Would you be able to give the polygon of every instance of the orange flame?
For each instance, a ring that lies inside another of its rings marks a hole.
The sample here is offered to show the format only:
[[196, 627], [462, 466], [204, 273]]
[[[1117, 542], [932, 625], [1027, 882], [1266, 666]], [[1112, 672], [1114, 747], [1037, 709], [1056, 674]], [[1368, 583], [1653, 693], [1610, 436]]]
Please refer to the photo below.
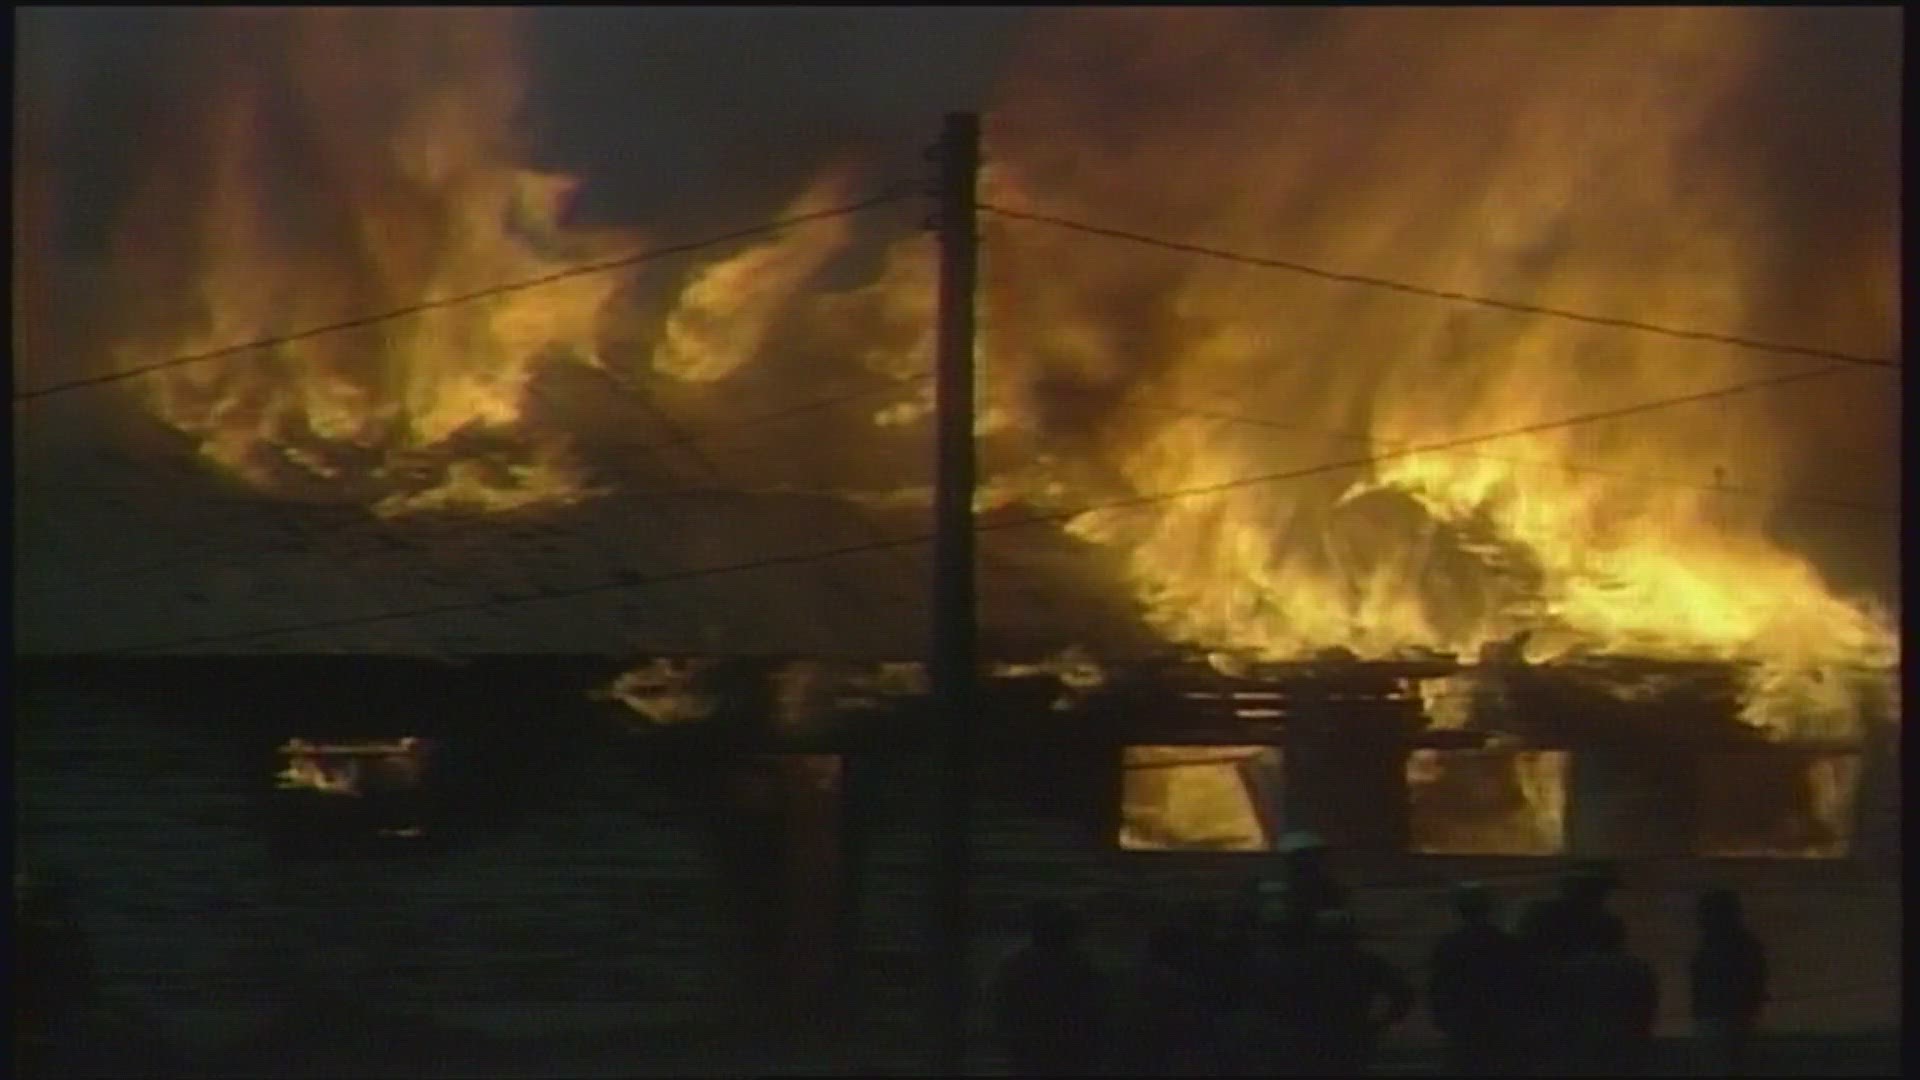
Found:
[[[148, 184], [122, 246], [131, 326], [117, 353], [128, 367], [303, 331], [535, 277], [610, 251], [618, 238], [571, 233], [560, 223], [573, 181], [516, 168], [510, 126], [520, 99], [509, 11], [302, 10], [270, 13], [202, 12], [206, 33], [217, 39], [185, 86], [155, 103], [184, 111], [152, 154]], [[460, 500], [511, 506], [576, 494], [562, 437], [510, 453], [493, 472], [428, 467], [426, 482], [404, 487], [395, 475], [403, 461], [472, 437], [516, 431], [539, 364], [558, 359], [594, 364], [596, 317], [619, 280], [603, 273], [172, 369], [143, 382], [159, 415], [198, 441], [211, 459], [264, 486], [283, 490], [302, 478], [375, 485], [388, 511]], [[157, 303], [185, 292], [177, 307]]]
[[[1040, 41], [990, 122], [988, 202], [1465, 293], [1650, 323], [1788, 338], [1767, 306], [1791, 290], [1797, 323], [1830, 333], [1829, 344], [1887, 354], [1898, 336], [1891, 244], [1861, 236], [1851, 282], [1789, 289], [1799, 271], [1749, 150], [1716, 127], [1767, 72], [1787, 25], [1742, 9], [1401, 11], [1355, 9], [1282, 17], [1253, 12], [1073, 13]], [[1801, 461], [1789, 402], [1758, 393], [1511, 438], [1470, 451], [1417, 453], [1340, 471], [1079, 515], [1067, 530], [1115, 551], [1150, 618], [1170, 639], [1285, 658], [1340, 644], [1367, 658], [1429, 647], [1466, 654], [1525, 631], [1536, 661], [1572, 650], [1751, 661], [1745, 719], [1774, 735], [1857, 735], [1870, 684], [1886, 681], [1898, 654], [1889, 614], [1868, 600], [1837, 595], [1808, 560], [1772, 539], [1773, 500], [1732, 498], [1718, 488], [1787, 490]], [[1028, 497], [1055, 503], [1064, 487], [1086, 502], [1196, 489], [1751, 381], [1791, 360], [1568, 320], [1500, 313], [986, 216], [982, 325], [986, 399], [1029, 447]], [[894, 299], [924, 288], [924, 269], [900, 258]], [[925, 343], [878, 316], [900, 346], [922, 356]]]
[[[1793, 28], [1765, 10], [1657, 9], [1071, 12], [1042, 30], [990, 118], [986, 202], [1516, 302], [1886, 354], [1899, 336], [1889, 197], [1823, 242], [1841, 255], [1803, 267], [1807, 228], [1787, 228], [1765, 158], [1723, 122], [1749, 105]], [[1281, 658], [1341, 645], [1370, 658], [1424, 646], [1470, 654], [1486, 643], [1529, 632], [1535, 659], [1575, 650], [1748, 661], [1747, 721], [1776, 735], [1853, 734], [1898, 657], [1889, 613], [1835, 591], [1807, 559], [1770, 535], [1779, 504], [1716, 489], [1788, 490], [1812, 449], [1791, 421], [1805, 403], [1752, 394], [1286, 481], [1081, 513], [1066, 529], [1111, 551], [1151, 621], [1173, 640]], [[981, 431], [1007, 468], [983, 478], [983, 501], [1077, 507], [1222, 483], [1736, 384], [1787, 360], [1605, 326], [1474, 308], [984, 217]], [[510, 123], [520, 94], [510, 12], [360, 10], [208, 15], [223, 42], [189, 78], [126, 245], [129, 366], [525, 278], [631, 246], [633, 237], [577, 233], [562, 222], [569, 180], [520, 168]], [[150, 382], [156, 410], [227, 467], [278, 490], [310, 477], [359, 492], [386, 513], [454, 504], [506, 507], [586, 493], [567, 433], [530, 424], [526, 400], [544, 363], [599, 364], [596, 323], [620, 281], [602, 274], [169, 372]], [[696, 270], [671, 300], [647, 358], [655, 374], [714, 385], [775, 356], [835, 356], [904, 381], [930, 367], [934, 275], [926, 236], [900, 242], [869, 285], [805, 303], [799, 293], [852, 238], [840, 226], [799, 229]], [[1890, 416], [1892, 394], [1863, 399], [1831, 381], [1805, 391], [1859, 404], [1859, 427]], [[924, 395], [879, 411], [876, 426], [924, 420]], [[797, 209], [822, 207], [842, 189], [833, 175], [802, 192]]]
[[[1483, 309], [1087, 235], [985, 214], [980, 348], [983, 404], [1021, 467], [987, 481], [1041, 506], [1125, 503], [1072, 518], [1067, 531], [1113, 551], [1151, 621], [1171, 640], [1282, 659], [1341, 645], [1366, 658], [1432, 648], [1466, 655], [1524, 633], [1534, 661], [1578, 651], [1745, 662], [1744, 720], [1775, 737], [1860, 735], [1898, 660], [1891, 615], [1868, 598], [1838, 595], [1809, 560], [1772, 537], [1779, 501], [1822, 448], [1794, 419], [1853, 410], [1853, 425], [1895, 430], [1882, 375], [1844, 373], [1803, 391], [1845, 406], [1753, 393], [1261, 485], [1237, 481], [1717, 389], [1790, 368], [1794, 360], [1590, 323]], [[1890, 355], [1899, 335], [1892, 236], [1853, 221], [1897, 222], [1890, 193], [1822, 242], [1845, 255], [1805, 260], [1807, 231], [1769, 189], [1778, 166], [1724, 125], [1751, 102], [1795, 28], [1764, 11], [1720, 9], [1075, 12], [1053, 20], [989, 117], [987, 203], [1516, 303]], [[835, 302], [877, 371], [924, 373], [930, 353], [921, 320], [930, 272], [919, 239], [902, 244], [881, 282]], [[1560, 833], [1552, 761], [1523, 761], [1512, 777], [1530, 808], [1517, 844], [1532, 851]], [[1219, 493], [1161, 501], [1150, 496], [1222, 485]], [[880, 422], [912, 421], [923, 409], [894, 407]], [[1431, 761], [1415, 770], [1416, 787], [1438, 774]]]
[[371, 788], [400, 789], [416, 787], [421, 780], [427, 746], [414, 736], [396, 740], [337, 744], [317, 744], [301, 738], [290, 739], [278, 751], [286, 758], [287, 766], [275, 776], [281, 789], [303, 789], [331, 795], [362, 796]]
[[[512, 10], [307, 10], [197, 13], [211, 42], [183, 86], [155, 95], [159, 117], [144, 190], [122, 240], [126, 327], [115, 356], [126, 369], [425, 305], [418, 313], [162, 371], [143, 383], [153, 408], [218, 464], [269, 490], [362, 497], [384, 515], [453, 507], [501, 510], [590, 496], [571, 432], [533, 416], [541, 372], [554, 363], [601, 367], [602, 317], [624, 280], [618, 272], [552, 275], [640, 250], [638, 236], [568, 227], [564, 219], [576, 181], [520, 167], [514, 122], [523, 97]], [[652, 364], [659, 373], [690, 382], [720, 379], [758, 353], [792, 292], [844, 243], [844, 226], [816, 226], [764, 241], [694, 272], [670, 309]], [[841, 190], [833, 176], [801, 194], [799, 210], [819, 210]], [[539, 279], [542, 285], [439, 306], [434, 302]]]

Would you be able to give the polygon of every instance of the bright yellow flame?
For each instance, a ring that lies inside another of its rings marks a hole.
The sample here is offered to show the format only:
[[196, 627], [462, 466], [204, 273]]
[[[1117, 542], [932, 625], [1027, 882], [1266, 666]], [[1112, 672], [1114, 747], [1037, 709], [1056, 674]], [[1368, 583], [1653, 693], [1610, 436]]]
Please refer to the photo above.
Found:
[[[1757, 151], [1722, 132], [1792, 27], [1760, 11], [1719, 8], [1435, 11], [1348, 9], [1277, 20], [1266, 13], [1131, 11], [1063, 15], [991, 115], [987, 202], [1451, 290], [1650, 323], [1788, 338], [1817, 326], [1836, 346], [1889, 354], [1898, 336], [1891, 243], [1863, 234], [1846, 282], [1804, 281]], [[1836, 595], [1809, 562], [1768, 535], [1777, 505], [1708, 489], [1788, 490], [1809, 446], [1795, 431], [1793, 397], [1757, 393], [1205, 495], [1083, 513], [1067, 531], [1115, 551], [1151, 620], [1172, 640], [1290, 659], [1339, 644], [1366, 658], [1431, 648], [1467, 655], [1526, 631], [1532, 660], [1577, 651], [1746, 662], [1745, 720], [1773, 735], [1857, 735], [1869, 684], [1886, 681], [1898, 656], [1890, 616], [1869, 602]], [[1497, 312], [987, 217], [981, 318], [985, 400], [1031, 450], [1012, 480], [1043, 506], [1185, 491], [1698, 392], [1750, 380], [1789, 361], [1589, 323]], [[857, 319], [843, 297], [835, 315], [896, 346], [877, 370], [924, 372], [927, 344], [904, 315], [928, 281], [919, 239], [903, 245]]]
[[[1844, 273], [1804, 270], [1765, 156], [1725, 130], [1793, 27], [1756, 8], [1392, 10], [1351, 8], [1276, 18], [1252, 10], [1068, 12], [1039, 36], [990, 119], [985, 201], [1402, 281], [1615, 317], [1890, 353], [1899, 336], [1893, 244], [1873, 228], [1839, 238]], [[1802, 403], [1761, 393], [1325, 474], [1080, 514], [1066, 530], [1113, 551], [1149, 618], [1170, 640], [1287, 659], [1338, 645], [1370, 658], [1426, 647], [1462, 653], [1529, 631], [1533, 660], [1576, 651], [1744, 661], [1746, 720], [1774, 735], [1857, 735], [1864, 700], [1883, 700], [1898, 650], [1888, 613], [1834, 592], [1807, 560], [1768, 535], [1777, 506], [1704, 489], [1787, 490], [1811, 449], [1792, 422]], [[1014, 466], [982, 477], [982, 503], [1077, 507], [1214, 485], [1741, 383], [1784, 359], [1578, 322], [1479, 309], [984, 216], [980, 429]], [[637, 242], [564, 227], [569, 180], [521, 169], [510, 127], [519, 94], [511, 12], [358, 10], [208, 15], [213, 46], [186, 84], [125, 238], [128, 366], [544, 274]], [[293, 477], [357, 491], [387, 514], [456, 504], [506, 508], [585, 493], [566, 432], [532, 423], [528, 395], [548, 360], [598, 364], [596, 322], [620, 279], [601, 274], [171, 372], [149, 382], [154, 409], [232, 470], [276, 489]], [[903, 381], [929, 372], [936, 289], [928, 236], [900, 241], [870, 285], [804, 303], [798, 295], [852, 239], [843, 224], [796, 229], [698, 268], [669, 302], [647, 359], [658, 375], [715, 384], [772, 355], [833, 355]], [[668, 686], [641, 686], [629, 703], [667, 723], [701, 712]], [[927, 384], [876, 413], [876, 427], [924, 421]], [[845, 191], [838, 172], [803, 191], [791, 210], [821, 209]], [[1230, 798], [1197, 795], [1196, 819], [1240, 820]]]
[[[200, 12], [205, 39], [192, 74], [154, 97], [157, 124], [143, 162], [146, 178], [119, 239], [124, 326], [113, 355], [123, 368], [289, 335], [531, 280], [541, 285], [163, 371], [141, 383], [154, 410], [221, 466], [270, 491], [366, 500], [383, 516], [452, 508], [500, 511], [589, 497], [573, 433], [538, 399], [550, 365], [601, 366], [602, 317], [626, 278], [615, 272], [552, 276], [642, 249], [641, 239], [624, 231], [575, 229], [565, 219], [576, 181], [522, 167], [513, 125], [523, 98], [513, 10], [294, 9], [280, 12]], [[652, 359], [657, 372], [694, 383], [721, 379], [760, 352], [794, 294], [848, 239], [842, 219], [799, 227], [695, 269], [668, 307]], [[818, 211], [845, 192], [838, 171], [803, 191], [793, 210]]]
[[1263, 753], [1262, 747], [1141, 747], [1126, 748], [1124, 760], [1120, 846], [1130, 849], [1198, 848], [1229, 851], [1267, 851], [1271, 842], [1249, 790], [1239, 771], [1240, 765]]
[[1552, 855], [1565, 850], [1566, 752], [1492, 752], [1418, 750], [1409, 755], [1407, 775], [1412, 796], [1411, 843], [1416, 852], [1457, 854]]
[[[690, 382], [712, 382], [723, 379], [760, 355], [777, 318], [789, 308], [796, 293], [845, 245], [850, 231], [847, 218], [834, 218], [794, 229], [789, 235], [753, 246], [729, 258], [713, 262], [697, 273], [682, 291], [653, 351], [654, 370]], [[845, 199], [846, 185], [837, 177], [827, 177], [806, 191], [782, 216], [791, 217], [818, 213]]]
[[[577, 233], [561, 224], [573, 181], [518, 168], [511, 126], [521, 98], [510, 11], [304, 10], [201, 13], [209, 40], [186, 84], [155, 98], [160, 115], [178, 111], [147, 153], [148, 180], [121, 239], [127, 329], [115, 354], [128, 367], [281, 336], [529, 279], [633, 246], [632, 238]], [[564, 437], [522, 430], [530, 385], [544, 362], [597, 363], [596, 319], [621, 279], [601, 273], [169, 370], [142, 382], [157, 413], [196, 440], [210, 459], [276, 491], [317, 478], [326, 492], [370, 482], [387, 511], [461, 503], [508, 506], [578, 495]], [[507, 466], [485, 472], [461, 466], [460, 440], [510, 433], [533, 445], [495, 452]], [[426, 474], [404, 484], [395, 473], [403, 458]]]
[[[1795, 427], [1805, 403], [1789, 393], [1730, 397], [1267, 484], [1235, 482], [1716, 389], [1789, 368], [1792, 360], [1588, 323], [1488, 310], [983, 215], [981, 392], [1021, 468], [992, 478], [1043, 507], [1123, 502], [1073, 518], [1066, 530], [1113, 551], [1151, 621], [1171, 640], [1286, 660], [1340, 645], [1367, 659], [1431, 648], [1466, 655], [1526, 632], [1530, 660], [1580, 652], [1742, 662], [1745, 721], [1773, 736], [1856, 736], [1898, 660], [1891, 616], [1868, 601], [1837, 595], [1806, 558], [1772, 539], [1777, 503], [1708, 489], [1787, 491], [1825, 444]], [[1779, 166], [1751, 136], [1728, 134], [1727, 115], [1746, 114], [1795, 26], [1759, 10], [1732, 9], [1353, 10], [1296, 13], [1127, 10], [1063, 14], [1042, 34], [989, 118], [984, 202], [1226, 249], [1616, 319], [1820, 343], [1889, 356], [1899, 338], [1893, 233], [1850, 227], [1831, 241], [1849, 255], [1810, 270], [1801, 254], [1807, 230], [1774, 187]], [[927, 249], [918, 237], [899, 246], [882, 281], [829, 307], [874, 370], [905, 375], [929, 370]], [[1560, 833], [1549, 764], [1522, 767], [1535, 847]], [[1858, 402], [1842, 375], [1803, 390]], [[1126, 500], [1219, 485], [1218, 494], [1164, 501]], [[918, 401], [882, 413], [883, 424], [920, 419]], [[1897, 221], [1891, 200], [1862, 220]]]

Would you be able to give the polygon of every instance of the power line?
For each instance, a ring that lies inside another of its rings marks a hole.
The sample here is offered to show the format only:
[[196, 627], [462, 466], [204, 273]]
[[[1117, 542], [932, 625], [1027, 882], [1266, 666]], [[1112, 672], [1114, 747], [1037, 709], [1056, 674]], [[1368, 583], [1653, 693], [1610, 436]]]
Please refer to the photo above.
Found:
[[[168, 368], [382, 322], [433, 309], [544, 285], [566, 278], [600, 272], [664, 256], [683, 253], [816, 220], [858, 212], [900, 198], [898, 194], [881, 194], [841, 208], [805, 214], [695, 242], [652, 250], [619, 259], [583, 265], [533, 279], [507, 284], [461, 296], [445, 298], [286, 336], [263, 340], [102, 376], [44, 388], [15, 398], [18, 402], [73, 389], [130, 378]], [[208, 549], [204, 547], [186, 557], [163, 560], [81, 581], [55, 584], [30, 591], [38, 596], [109, 581], [120, 580], [195, 562]], [[832, 404], [832, 400], [815, 400], [769, 414], [766, 419]], [[675, 437], [658, 446], [684, 445], [694, 439], [668, 424]], [[412, 546], [411, 542], [395, 533], [394, 538]]]
[[[1175, 499], [1215, 494], [1251, 486], [1362, 467], [1419, 454], [1436, 452], [1542, 432], [1616, 419], [1680, 405], [1712, 400], [1818, 378], [1842, 370], [1832, 366], [1727, 385], [1716, 389], [1609, 409], [1471, 436], [1408, 446], [1385, 452], [1286, 471], [1261, 474], [1181, 490], [1125, 497], [1068, 512], [1058, 512], [1022, 520], [1018, 525], [1040, 520], [1067, 520], [1088, 512], [1126, 508]], [[1000, 522], [984, 528], [1004, 527]]]
[[[657, 406], [645, 394], [635, 394], [636, 399], [661, 425], [674, 434], [705, 471], [718, 483], [724, 487], [729, 483], [725, 474], [711, 456], [700, 450], [701, 440], [689, 437], [665, 410]], [[889, 538], [887, 533], [867, 518], [856, 503], [849, 506], [853, 518], [870, 539], [877, 540]], [[846, 596], [857, 599], [860, 595], [859, 590], [840, 578], [840, 589]], [[881, 550], [889, 556], [894, 554], [890, 547]], [[615, 382], [625, 385], [625, 381], [615, 377]], [[890, 598], [898, 600], [905, 597], [900, 595]]]
[[[1256, 475], [1219, 483], [1115, 499], [1071, 510], [976, 524], [976, 532], [1003, 530], [1041, 523], [1066, 521], [1089, 512], [1135, 507], [1366, 466], [1401, 457], [1635, 415], [1669, 407], [1769, 389], [1830, 374], [1841, 369], [1829, 367], [1727, 385], [1720, 388], [1575, 416], [1294, 470]], [[931, 542], [930, 533], [806, 552], [797, 552], [734, 563], [650, 576], [625, 576], [581, 586], [414, 609], [199, 637], [107, 650], [107, 654], [139, 653], [243, 640], [281, 634], [355, 627], [436, 615], [466, 613], [642, 586], [816, 561]]]
[[1628, 319], [1595, 315], [1453, 291], [1431, 288], [1372, 276], [1333, 271], [1297, 262], [1251, 255], [1044, 215], [984, 204], [978, 208], [1011, 219], [1042, 223], [1081, 233], [1119, 239], [1177, 252], [1199, 255], [1252, 266], [1285, 270], [1335, 281], [1365, 285], [1418, 296], [1666, 336], [1679, 339], [1715, 343], [1763, 352], [1806, 357], [1899, 372], [1901, 365], [1896, 361], [1820, 348], [1777, 343], [1713, 332], [1682, 329]]
[[15, 404], [74, 390], [128, 380], [166, 370], [404, 318], [429, 311], [545, 286], [566, 279], [596, 274], [740, 240], [777, 232], [799, 225], [856, 213], [904, 198], [900, 192], [885, 192], [836, 208], [806, 213], [690, 242], [650, 249], [623, 257], [584, 264], [532, 278], [411, 305], [278, 336], [269, 337], [99, 375], [70, 380], [14, 395]]
[[[1898, 508], [1833, 498], [1658, 477], [1576, 463], [1548, 462], [1465, 451], [1443, 451], [1545, 471], [1565, 471], [1607, 476], [1650, 486], [1668, 486], [1772, 502], [1814, 505], [1877, 515], [1898, 516]], [[1407, 445], [1404, 441], [1381, 439], [1367, 434], [1303, 425], [1290, 424], [1231, 413], [1224, 413], [1177, 403], [1159, 406], [1136, 402], [1135, 406], [1156, 409], [1199, 418], [1286, 431], [1307, 432], [1347, 441]]]
[[149, 645], [107, 650], [107, 655], [146, 652], [300, 632], [346, 628], [446, 614], [463, 614], [535, 602], [563, 599], [609, 591], [687, 580], [777, 566], [798, 564], [926, 542], [932, 537], [918, 536], [805, 552], [797, 552], [729, 564], [654, 575], [623, 575], [611, 580], [584, 585], [476, 601], [449, 603], [430, 607], [232, 633], [210, 635]]
[[[57, 582], [21, 590], [22, 595], [35, 597], [63, 593], [195, 564], [216, 565], [210, 556], [216, 544], [210, 540], [183, 554], [75, 580]], [[928, 372], [899, 381], [883, 381], [838, 394], [823, 396], [769, 410], [743, 419], [743, 423], [759, 427], [797, 415], [845, 404], [884, 391], [905, 388], [932, 378]], [[733, 431], [722, 435], [700, 435], [674, 429], [673, 437], [634, 448], [640, 453], [651, 453], [692, 443], [721, 443], [741, 437]], [[490, 508], [480, 508], [453, 513], [422, 514], [420, 519], [436, 527], [500, 519], [500, 511]], [[401, 525], [384, 523], [375, 516], [373, 525], [380, 533], [402, 540]], [[235, 505], [272, 507], [275, 503], [266, 499], [237, 500]], [[688, 489], [645, 493], [652, 496], [688, 494]], [[358, 526], [349, 522], [332, 532], [343, 533]]]

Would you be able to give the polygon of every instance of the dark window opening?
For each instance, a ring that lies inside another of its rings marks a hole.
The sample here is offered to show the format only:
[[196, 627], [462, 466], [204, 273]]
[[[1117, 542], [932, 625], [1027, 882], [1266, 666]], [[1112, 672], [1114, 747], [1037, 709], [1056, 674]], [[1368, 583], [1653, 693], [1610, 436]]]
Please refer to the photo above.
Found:
[[427, 739], [405, 737], [393, 739], [367, 739], [320, 742], [295, 737], [278, 747], [274, 787], [277, 833], [284, 849], [294, 854], [338, 854], [344, 847], [409, 845], [428, 840], [432, 833], [429, 802], [433, 747]]

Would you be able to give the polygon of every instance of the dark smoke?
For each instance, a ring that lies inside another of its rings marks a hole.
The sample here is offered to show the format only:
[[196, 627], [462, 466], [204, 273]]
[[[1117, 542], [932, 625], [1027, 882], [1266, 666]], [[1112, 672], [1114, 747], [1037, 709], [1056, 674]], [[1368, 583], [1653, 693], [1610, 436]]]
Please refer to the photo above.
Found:
[[[532, 93], [523, 121], [535, 162], [585, 179], [575, 212], [583, 224], [633, 225], [647, 235], [676, 240], [760, 219], [788, 201], [820, 165], [850, 153], [867, 162], [870, 181], [923, 177], [920, 153], [945, 110], [994, 106], [991, 124], [1053, 140], [1064, 156], [1130, 136], [1115, 114], [1135, 117], [1134, 132], [1149, 132], [1186, 113], [1178, 87], [1125, 77], [1128, 34], [1086, 35], [1075, 13], [1032, 14], [1008, 9], [542, 9], [533, 13], [525, 44]], [[1773, 258], [1797, 269], [1747, 330], [1759, 336], [1891, 356], [1900, 344], [1855, 329], [1898, 322], [1873, 313], [1898, 297], [1872, 284], [1890, 273], [1898, 234], [1899, 9], [1769, 9], [1771, 53], [1717, 126], [1717, 137], [1742, 148], [1772, 202]], [[29, 307], [31, 336], [17, 336], [16, 386], [29, 387], [88, 372], [104, 297], [95, 290], [141, 163], [144, 141], [167, 136], [151, 123], [193, 68], [192, 10], [38, 8], [16, 14], [18, 102], [16, 305]], [[1866, 504], [1898, 502], [1897, 397], [1892, 379], [1868, 372], [1840, 376], [1853, 386], [1795, 402], [1826, 452], [1799, 457], [1794, 488]], [[1816, 555], [1840, 585], [1868, 585], [1894, 595], [1893, 519], [1807, 509], [1787, 514], [1780, 531]], [[1091, 378], [1036, 386], [1037, 406], [1059, 430], [1093, 429], [1120, 387]], [[1010, 52], [1025, 42], [1027, 64], [1077, 74], [1081, 97], [1042, 116], [1002, 89]], [[1268, 69], [1281, 71], [1290, 50], [1310, 47], [1327, 10], [1278, 9], [1232, 15], [1252, 23]], [[1149, 366], [1160, 327], [1146, 310], [1137, 326], [1114, 328]], [[1217, 58], [1191, 54], [1173, 66], [1182, 78], [1211, 78]], [[1855, 266], [1856, 252], [1878, 249], [1884, 265]], [[1034, 19], [1054, 20], [1054, 34], [1031, 34]], [[1132, 12], [1121, 21], [1165, 18], [1162, 12]]]

